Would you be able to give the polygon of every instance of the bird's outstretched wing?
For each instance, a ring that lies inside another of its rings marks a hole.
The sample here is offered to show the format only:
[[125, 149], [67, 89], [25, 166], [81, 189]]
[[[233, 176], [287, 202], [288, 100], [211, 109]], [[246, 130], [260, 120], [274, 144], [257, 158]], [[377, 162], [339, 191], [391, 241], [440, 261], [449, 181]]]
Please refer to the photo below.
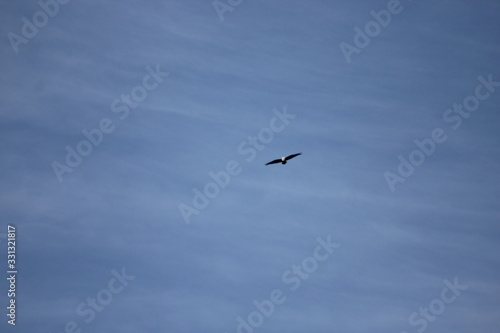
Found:
[[286, 157], [285, 160], [288, 160], [293, 158], [299, 155], [301, 155], [301, 153], [296, 153], [298, 154], [293, 154]]
[[280, 159], [276, 159], [267, 163], [266, 164], [266, 165], [278, 163], [280, 163], [283, 161]]

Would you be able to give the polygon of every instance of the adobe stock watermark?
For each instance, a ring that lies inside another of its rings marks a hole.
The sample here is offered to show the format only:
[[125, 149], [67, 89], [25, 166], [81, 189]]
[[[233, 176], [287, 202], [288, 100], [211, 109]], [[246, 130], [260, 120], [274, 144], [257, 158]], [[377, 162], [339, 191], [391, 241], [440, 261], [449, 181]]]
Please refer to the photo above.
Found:
[[[409, 319], [409, 324], [416, 329], [418, 333], [424, 332], [427, 328], [429, 324], [435, 322], [438, 316], [444, 313], [448, 305], [453, 304], [461, 294], [461, 292], [467, 289], [467, 285], [460, 285], [457, 277], [454, 277], [453, 283], [446, 279], [443, 282], [445, 286], [438, 297], [430, 301], [427, 307], [421, 307], [416, 311], [410, 314]], [[403, 331], [400, 333], [408, 333], [407, 331]]]
[[[425, 162], [427, 158], [435, 153], [437, 145], [446, 141], [448, 136], [443, 128], [438, 127], [432, 130], [429, 138], [425, 138], [421, 140], [416, 139], [414, 142], [417, 148], [409, 153], [407, 159], [402, 155], [398, 155], [399, 164], [397, 168], [397, 172], [385, 171], [383, 175], [391, 192], [395, 192], [397, 183], [402, 183], [415, 172], [415, 170]], [[479, 83], [474, 90], [474, 93], [464, 98], [462, 104], [455, 103], [452, 108], [447, 109], [442, 116], [443, 121], [451, 127], [451, 129], [456, 130], [462, 125], [463, 119], [468, 119], [473, 113], [479, 109], [481, 102], [489, 98], [495, 92], [496, 87], [500, 87], [500, 82], [493, 81], [492, 74], [488, 74], [487, 78], [481, 75], [477, 77]]]
[[[190, 224], [192, 215], [197, 215], [209, 205], [211, 201], [219, 195], [222, 189], [226, 188], [229, 184], [232, 177], [239, 175], [242, 171], [241, 163], [236, 160], [229, 160], [225, 165], [225, 169], [217, 172], [210, 171], [208, 174], [211, 180], [201, 187], [201, 190], [196, 187], [192, 189], [194, 195], [191, 202], [191, 206], [182, 202], [178, 206], [181, 215], [186, 224]], [[237, 146], [237, 152], [242, 156], [246, 156], [245, 160], [249, 163], [255, 159], [259, 151], [265, 150], [263, 149], [274, 140], [274, 135], [283, 131], [296, 116], [287, 112], [286, 105], [281, 112], [277, 109], [273, 109], [274, 116], [269, 120], [268, 127], [261, 128], [255, 136], [249, 136]]]
[[[84, 138], [76, 144], [75, 148], [69, 145], [65, 147], [67, 153], [63, 163], [55, 160], [50, 164], [59, 182], [63, 182], [63, 177], [66, 173], [70, 173], [81, 164], [84, 158], [89, 156], [95, 148], [102, 144], [105, 134], [111, 134], [116, 128], [115, 124], [111, 118], [103, 117], [98, 123], [97, 127], [90, 130], [84, 129], [81, 132]], [[118, 114], [118, 118], [121, 120], [128, 118], [131, 109], [137, 108], [141, 102], [145, 100], [150, 92], [158, 87], [163, 82], [163, 78], [168, 76], [169, 72], [162, 72], [158, 63], [154, 71], [150, 66], [145, 67], [147, 74], [142, 78], [142, 83], [132, 88], [129, 94], [123, 94], [112, 102], [110, 106], [111, 112]]]
[[403, 6], [399, 0], [389, 0], [387, 3], [387, 9], [383, 9], [379, 11], [371, 10], [370, 13], [374, 20], [371, 20], [366, 23], [363, 30], [356, 25], [353, 29], [355, 33], [353, 40], [354, 46], [348, 43], [343, 41], [339, 44], [339, 46], [348, 64], [352, 63], [352, 58], [353, 54], [358, 54], [369, 45], [372, 39], [377, 37], [381, 33], [382, 29], [387, 27], [391, 22], [393, 16], [399, 14], [403, 11]]
[[59, 333], [82, 333], [82, 327], [81, 329], [82, 323], [89, 324], [96, 318], [96, 314], [102, 312], [113, 300], [115, 295], [120, 293], [128, 286], [130, 281], [134, 280], [137, 277], [126, 274], [124, 266], [119, 273], [116, 269], [110, 270], [113, 277], [108, 282], [105, 288], [98, 291], [94, 297], [87, 297], [85, 302], [81, 302], [76, 308], [75, 313], [84, 321], [78, 325], [77, 321], [72, 320], [65, 323], [64, 330]]
[[13, 50], [16, 54], [19, 53], [19, 46], [22, 44], [26, 44], [38, 34], [39, 30], [43, 28], [47, 25], [51, 18], [55, 17], [59, 13], [60, 5], [65, 5], [71, 0], [50, 0], [42, 1], [42, 0], [37, 2], [41, 9], [41, 10], [35, 12], [30, 20], [26, 17], [21, 17], [22, 24], [20, 32], [20, 35], [10, 31], [7, 35]]
[[218, 16], [220, 21], [223, 22], [224, 20], [224, 15], [227, 11], [231, 12], [243, 2], [243, 0], [216, 0], [212, 2], [214, 8]]
[[[334, 250], [339, 248], [341, 244], [333, 243], [331, 239], [331, 235], [328, 235], [325, 240], [319, 236], [316, 240], [317, 244], [311, 255], [303, 259], [299, 265], [294, 264], [282, 273], [281, 281], [283, 285], [287, 286], [289, 292], [294, 292], [299, 289], [303, 281], [308, 280], [315, 271], [319, 268], [320, 263], [324, 262], [330, 257]], [[284, 304], [287, 299], [286, 293], [286, 289], [277, 288], [270, 291], [269, 295], [269, 299], [265, 299], [261, 301], [255, 300], [252, 303], [256, 309], [244, 316], [237, 316], [237, 320], [236, 333], [251, 333], [255, 330], [263, 325], [266, 319], [270, 318], [273, 314], [277, 306]]]

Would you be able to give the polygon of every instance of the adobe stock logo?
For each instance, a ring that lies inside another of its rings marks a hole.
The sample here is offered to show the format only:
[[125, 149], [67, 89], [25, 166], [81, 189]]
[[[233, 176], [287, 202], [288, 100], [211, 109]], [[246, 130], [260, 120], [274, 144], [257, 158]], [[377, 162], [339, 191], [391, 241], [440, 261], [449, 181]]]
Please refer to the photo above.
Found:
[[38, 1], [41, 10], [34, 13], [31, 22], [27, 17], [22, 17], [21, 35], [12, 32], [8, 32], [7, 36], [15, 53], [19, 53], [19, 48], [20, 44], [26, 44], [38, 34], [39, 30], [46, 26], [51, 18], [55, 17], [59, 13], [60, 5], [65, 5], [71, 0], [48, 0], [46, 1]]
[[381, 33], [382, 29], [387, 27], [391, 22], [393, 16], [399, 14], [404, 10], [399, 0], [389, 0], [387, 4], [387, 9], [383, 9], [377, 12], [371, 9], [370, 13], [374, 20], [368, 21], [365, 25], [363, 30], [356, 25], [353, 29], [355, 33], [353, 38], [354, 46], [344, 41], [339, 44], [339, 46], [348, 64], [352, 63], [352, 58], [353, 54], [358, 54], [370, 44], [372, 38], [376, 38]]
[[[111, 269], [112, 278], [108, 280], [106, 287], [99, 290], [95, 295], [95, 297], [87, 297], [85, 301], [80, 303], [75, 309], [75, 313], [79, 316], [84, 318], [83, 321], [85, 324], [89, 324], [96, 319], [97, 313], [101, 313], [114, 299], [114, 295], [117, 295], [123, 292], [125, 288], [129, 285], [129, 282], [134, 280], [137, 277], [127, 274], [124, 266], [120, 272], [115, 269]], [[65, 323], [64, 328], [64, 333], [80, 333], [83, 331], [81, 327], [76, 321], [72, 320]]]
[[224, 20], [224, 13], [228, 11], [232, 12], [233, 10], [243, 2], [243, 0], [214, 0], [212, 4], [218, 16], [220, 21], [223, 22]]
[[[441, 291], [440, 296], [430, 301], [427, 307], [421, 307], [416, 311], [410, 314], [408, 322], [412, 327], [416, 327], [418, 333], [421, 333], [425, 331], [430, 323], [435, 322], [438, 316], [444, 313], [448, 305], [454, 303], [461, 294], [461, 291], [468, 289], [466, 285], [460, 285], [457, 277], [454, 277], [453, 283], [446, 279], [443, 281], [445, 286]], [[409, 333], [404, 331], [400, 333]]]
[[[425, 138], [421, 140], [415, 139], [414, 143], [418, 147], [409, 153], [407, 159], [402, 155], [398, 155], [399, 164], [397, 168], [397, 173], [389, 171], [385, 171], [383, 175], [391, 192], [395, 192], [396, 188], [396, 184], [405, 182], [415, 171], [415, 170], [425, 162], [427, 158], [431, 156], [435, 153], [437, 145], [446, 141], [448, 136], [443, 128], [438, 127], [432, 130], [429, 138]], [[494, 81], [491, 73], [486, 78], [481, 75], [476, 78], [480, 82], [475, 88], [473, 94], [466, 96], [461, 104], [454, 103], [452, 108], [447, 109], [442, 116], [443, 121], [451, 127], [451, 129], [456, 130], [462, 125], [463, 119], [467, 119], [475, 112], [479, 109], [481, 102], [489, 98], [495, 91], [497, 87], [500, 87], [500, 82]]]
[[[115, 124], [111, 118], [103, 117], [98, 123], [97, 127], [90, 130], [84, 129], [81, 132], [85, 138], [79, 141], [74, 149], [71, 145], [66, 145], [65, 149], [67, 153], [62, 163], [55, 160], [50, 164], [59, 182], [63, 182], [63, 177], [66, 173], [70, 173], [82, 163], [85, 157], [87, 157], [99, 146], [103, 143], [105, 135], [113, 132], [116, 128]], [[110, 106], [111, 112], [119, 114], [118, 118], [121, 120], [128, 118], [131, 109], [137, 108], [141, 102], [145, 100], [150, 92], [158, 87], [163, 81], [163, 77], [167, 77], [170, 73], [161, 71], [158, 63], [154, 71], [150, 66], [146, 66], [147, 74], [143, 76], [142, 83], [133, 87], [129, 94], [123, 94], [112, 102]]]
[[[240, 162], [233, 160], [228, 160], [225, 165], [225, 169], [217, 172], [210, 171], [208, 174], [211, 180], [206, 183], [200, 189], [196, 187], [192, 189], [194, 195], [191, 201], [192, 206], [186, 204], [182, 202], [178, 206], [181, 215], [186, 224], [190, 224], [192, 215], [199, 215], [201, 211], [207, 208], [211, 201], [219, 195], [222, 189], [226, 188], [233, 177], [239, 175], [243, 170]], [[286, 105], [281, 112], [277, 109], [273, 109], [274, 116], [269, 120], [268, 127], [261, 128], [255, 136], [249, 136], [237, 146], [237, 152], [243, 156], [248, 155], [245, 160], [250, 163], [255, 159], [259, 151], [265, 150], [263, 149], [274, 140], [274, 136], [284, 130], [296, 116], [287, 112]]]
[[[304, 258], [299, 265], [294, 264], [288, 269], [283, 272], [281, 280], [284, 285], [288, 285], [289, 292], [294, 292], [298, 290], [303, 282], [310, 278], [318, 269], [320, 264], [329, 259], [333, 252], [341, 246], [341, 244], [332, 242], [331, 235], [327, 235], [326, 239], [319, 237], [316, 238], [316, 245], [311, 255]], [[236, 320], [237, 324], [236, 329], [236, 333], [253, 333], [264, 324], [266, 319], [270, 318], [274, 313], [278, 305], [284, 304], [287, 301], [286, 290], [279, 288], [269, 291], [269, 299], [265, 299], [261, 301], [255, 300], [252, 303], [256, 309], [244, 316], [237, 316]]]

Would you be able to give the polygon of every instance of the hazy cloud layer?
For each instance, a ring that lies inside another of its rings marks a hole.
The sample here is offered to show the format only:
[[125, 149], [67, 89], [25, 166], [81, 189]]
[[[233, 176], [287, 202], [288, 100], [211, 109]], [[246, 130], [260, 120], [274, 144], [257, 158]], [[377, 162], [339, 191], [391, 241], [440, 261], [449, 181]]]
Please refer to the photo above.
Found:
[[[1, 4], [1, 136], [1, 235], [10, 223], [17, 227], [17, 327], [7, 324], [7, 281], [1, 282], [2, 332], [120, 331], [223, 332], [492, 332], [499, 328], [499, 199], [500, 7], [497, 1], [362, 1], [339, 3], [320, 1], [224, 1], [223, 22], [212, 1], [40, 1]], [[426, 153], [414, 141], [429, 143], [436, 127], [447, 137]], [[372, 14], [382, 15], [397, 5], [402, 9], [383, 27]], [[264, 166], [267, 161], [298, 152], [304, 153], [287, 164]], [[196, 210], [187, 225], [178, 207], [182, 203]], [[340, 246], [331, 253], [317, 240], [329, 237]], [[357, 49], [348, 62], [340, 44], [344, 42]], [[34, 37], [24, 37], [35, 17], [39, 26]], [[294, 117], [286, 122], [271, 119], [284, 110]], [[229, 161], [237, 161], [240, 172], [231, 175], [226, 168]], [[2, 264], [7, 262], [6, 239], [0, 238]], [[481, 77], [492, 82], [479, 88], [483, 98], [474, 97]], [[197, 191], [206, 199], [201, 208], [193, 206]], [[371, 40], [360, 48], [357, 30]], [[393, 192], [385, 175], [388, 171], [394, 175]], [[450, 288], [455, 279], [466, 289]], [[453, 104], [465, 104], [460, 113]]]

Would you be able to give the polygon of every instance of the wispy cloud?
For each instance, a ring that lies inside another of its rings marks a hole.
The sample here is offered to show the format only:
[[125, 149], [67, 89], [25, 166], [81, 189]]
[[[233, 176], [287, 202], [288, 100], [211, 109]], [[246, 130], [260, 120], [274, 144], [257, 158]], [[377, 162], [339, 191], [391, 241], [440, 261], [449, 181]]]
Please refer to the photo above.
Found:
[[[41, 6], [37, 3], [3, 3], [0, 12], [3, 37], [2, 60], [2, 141], [0, 206], [5, 223], [17, 224], [19, 245], [19, 330], [59, 331], [74, 318], [77, 306], [107, 286], [111, 270], [123, 267], [137, 278], [87, 326], [91, 330], [152, 330], [236, 332], [238, 315], [245, 318], [256, 309], [252, 301], [270, 299], [271, 290], [282, 289], [281, 274], [311, 255], [317, 235], [331, 235], [343, 245], [288, 297], [261, 326], [268, 331], [410, 332], [409, 315], [440, 296], [444, 279], [464, 281], [468, 289], [430, 324], [427, 330], [490, 331], [497, 326], [498, 206], [498, 94], [493, 94], [455, 131], [443, 124], [443, 113], [475, 92], [478, 76], [497, 75], [499, 43], [498, 5], [495, 1], [475, 3], [401, 1], [405, 9], [348, 64], [339, 47], [342, 40], [352, 42], [355, 26], [364, 27], [373, 17], [369, 11], [386, 9], [389, 1], [337, 4], [321, 2], [242, 2], [220, 22], [211, 2], [68, 2], [16, 55], [6, 33], [20, 30], [22, 16], [30, 19]], [[194, 189], [212, 181], [208, 172], [224, 170], [231, 159], [240, 162], [243, 169], [196, 218], [196, 222], [186, 226], [179, 212], [179, 202], [191, 203]], [[447, 139], [394, 193], [389, 190], [382, 173], [397, 168], [399, 155], [406, 156], [437, 127], [446, 128]], [[66, 145], [74, 147], [106, 117], [117, 121], [115, 130], [60, 184], [50, 164], [64, 158]], [[120, 122], [110, 108], [114, 100], [142, 85], [147, 66], [157, 66], [170, 75]], [[282, 109], [283, 104], [296, 117], [248, 163], [237, 146], [269, 127], [273, 108]], [[265, 167], [267, 161], [296, 152], [304, 153], [286, 165]]]

